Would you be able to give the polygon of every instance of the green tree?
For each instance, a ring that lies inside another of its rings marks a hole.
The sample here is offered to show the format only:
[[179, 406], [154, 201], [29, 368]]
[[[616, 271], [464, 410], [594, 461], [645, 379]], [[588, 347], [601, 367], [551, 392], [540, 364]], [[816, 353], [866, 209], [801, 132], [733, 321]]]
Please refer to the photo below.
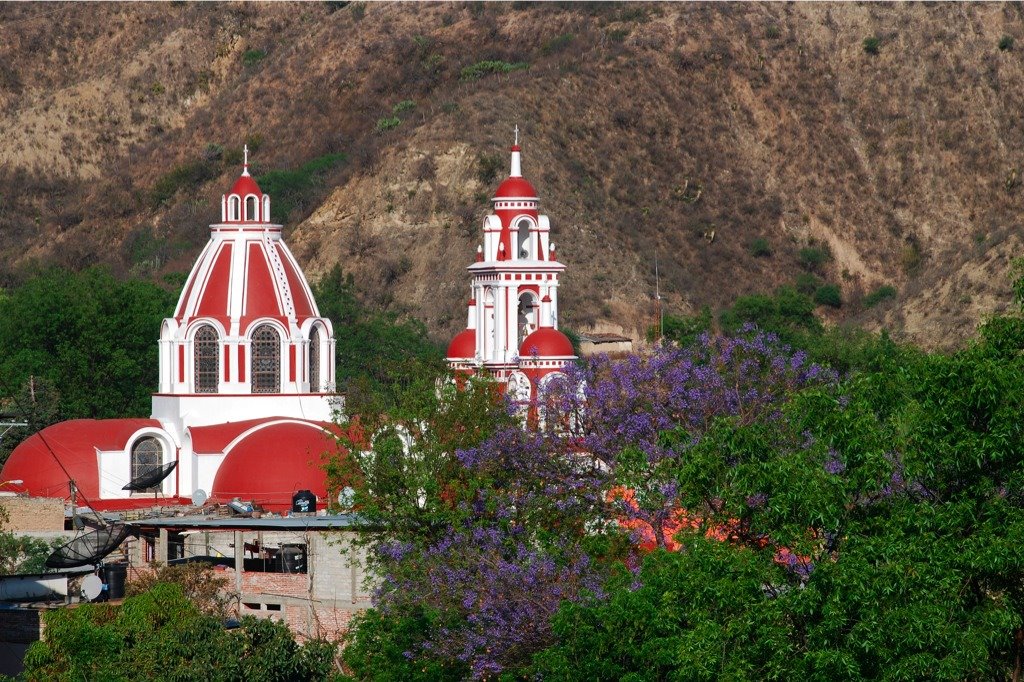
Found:
[[331, 320], [336, 330], [336, 372], [339, 391], [347, 393], [349, 402], [359, 411], [360, 401], [374, 400], [387, 393], [393, 401], [397, 397], [393, 390], [404, 373], [416, 374], [416, 366], [426, 363], [434, 365], [439, 372], [441, 365], [441, 350], [428, 339], [424, 325], [416, 319], [400, 320], [396, 315], [371, 310], [360, 302], [351, 276], [345, 276], [340, 266], [336, 266], [312, 287], [321, 314]]
[[124, 680], [144, 679], [161, 680], [263, 681], [322, 680], [330, 676], [333, 666], [334, 646], [322, 641], [311, 641], [300, 647], [286, 626], [276, 621], [244, 618], [237, 632], [228, 631], [218, 619], [203, 613], [186, 597], [178, 585], [163, 583], [142, 594], [127, 598], [121, 606], [106, 604], [87, 604], [75, 609], [52, 610], [44, 614], [47, 638], [30, 646], [25, 658], [24, 679], [31, 681]]
[[[0, 347], [5, 349], [0, 361], [0, 386], [5, 394], [23, 396], [31, 390], [32, 377], [41, 378], [45, 388], [59, 394], [59, 413], [47, 405], [45, 419], [68, 418], [114, 418], [148, 413], [150, 392], [155, 389], [158, 354], [157, 339], [162, 318], [172, 313], [174, 295], [148, 282], [135, 280], [119, 281], [106, 269], [95, 267], [76, 273], [54, 268], [37, 273], [0, 299]], [[21, 410], [31, 412], [28, 403]]]
[[807, 332], [816, 333], [822, 331], [822, 325], [814, 313], [814, 304], [810, 298], [791, 287], [786, 286], [778, 288], [773, 295], [756, 294], [738, 297], [731, 308], [723, 310], [720, 314], [720, 321], [723, 331], [734, 334], [738, 332], [745, 323], [752, 323], [762, 330], [775, 333], [785, 342], [792, 343]]

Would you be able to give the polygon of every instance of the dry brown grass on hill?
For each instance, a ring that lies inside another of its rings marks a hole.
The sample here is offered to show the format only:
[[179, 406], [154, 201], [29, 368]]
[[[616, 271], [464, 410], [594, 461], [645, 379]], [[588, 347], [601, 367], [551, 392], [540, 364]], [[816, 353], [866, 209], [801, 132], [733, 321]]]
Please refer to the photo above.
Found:
[[[369, 301], [422, 317], [440, 338], [462, 325], [466, 266], [471, 261], [488, 195], [505, 169], [509, 131], [516, 122], [525, 130], [524, 165], [552, 219], [560, 257], [569, 265], [561, 309], [568, 325], [613, 324], [633, 334], [649, 323], [655, 253], [671, 311], [725, 306], [739, 294], [770, 290], [802, 273], [799, 249], [828, 247], [832, 257], [819, 275], [841, 286], [846, 305], [826, 315], [888, 328], [927, 345], [947, 345], [968, 336], [979, 317], [1008, 302], [1007, 260], [1020, 252], [1019, 211], [1023, 165], [1024, 51], [998, 48], [1001, 37], [1020, 31], [1019, 9], [1010, 5], [749, 5], [552, 3], [214, 5], [174, 3], [167, 5], [5, 5], [0, 8], [0, 73], [0, 267], [8, 280], [29, 261], [56, 261], [76, 268], [96, 260], [151, 277], [188, 268], [203, 242], [244, 141], [261, 143], [254, 157], [257, 172], [297, 168], [326, 154], [345, 153], [348, 160], [312, 176], [288, 218], [288, 237], [313, 278], [339, 262], [357, 276]], [[884, 283], [898, 287], [897, 301], [866, 310], [857, 301]], [[528, 68], [470, 78], [462, 70], [482, 62], [527, 63]], [[756, 238], [770, 245], [771, 256], [753, 255]], [[869, 37], [878, 38], [877, 55], [864, 50]]]

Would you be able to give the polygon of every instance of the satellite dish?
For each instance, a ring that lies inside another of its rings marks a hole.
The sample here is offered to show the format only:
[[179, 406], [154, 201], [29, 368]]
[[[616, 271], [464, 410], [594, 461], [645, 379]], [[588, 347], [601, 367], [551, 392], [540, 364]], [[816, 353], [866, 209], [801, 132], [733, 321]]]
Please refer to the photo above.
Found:
[[354, 500], [355, 492], [353, 488], [347, 486], [339, 491], [337, 499], [339, 506], [346, 509], [352, 507]]
[[91, 574], [82, 580], [81, 588], [81, 592], [84, 598], [89, 601], [94, 601], [101, 595], [103, 588], [103, 583], [99, 576]]
[[166, 478], [177, 465], [177, 460], [163, 465], [155, 467], [137, 477], [132, 479], [129, 483], [123, 486], [122, 490], [134, 491], [145, 490], [156, 485]]
[[198, 507], [204, 505], [208, 498], [208, 494], [201, 488], [194, 491], [191, 497], [191, 501], [193, 505]]
[[116, 549], [131, 533], [131, 529], [122, 524], [113, 524], [92, 531], [79, 536], [54, 551], [46, 560], [45, 566], [49, 568], [71, 568], [99, 563], [101, 559]]

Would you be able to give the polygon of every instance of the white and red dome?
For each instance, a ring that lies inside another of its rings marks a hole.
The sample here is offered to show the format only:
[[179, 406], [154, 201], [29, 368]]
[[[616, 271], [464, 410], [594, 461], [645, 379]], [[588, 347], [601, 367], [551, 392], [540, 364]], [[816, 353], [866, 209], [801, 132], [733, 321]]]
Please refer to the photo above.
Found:
[[59, 498], [70, 501], [71, 497], [69, 483], [74, 480], [78, 493], [77, 503], [103, 509], [119, 509], [152, 505], [154, 496], [150, 493], [144, 498], [132, 497], [127, 493], [121, 494], [120, 499], [103, 501], [111, 493], [102, 489], [113, 487], [118, 490], [130, 480], [131, 473], [128, 467], [116, 473], [108, 471], [102, 477], [100, 463], [104, 453], [130, 450], [132, 442], [162, 428], [156, 419], [113, 419], [107, 420], [77, 419], [53, 424], [26, 439], [15, 448], [0, 472], [0, 479], [7, 481], [21, 480], [22, 484], [8, 484], [5, 489], [35, 497]]
[[546, 358], [575, 358], [575, 352], [571, 342], [565, 334], [558, 330], [551, 327], [541, 327], [526, 337], [520, 348], [520, 357], [524, 359], [533, 357]]
[[451, 360], [462, 360], [473, 359], [476, 354], [476, 330], [467, 328], [455, 336], [448, 347], [446, 357]]
[[[246, 429], [225, 446], [226, 457], [219, 467], [212, 486], [211, 499], [220, 502], [227, 502], [237, 497], [252, 501], [270, 511], [283, 511], [290, 508], [293, 494], [300, 490], [311, 490], [321, 501], [327, 497], [327, 477], [325, 465], [331, 457], [343, 457], [344, 453], [331, 431], [334, 425], [290, 420], [264, 420], [248, 424]], [[200, 437], [217, 439], [214, 434], [207, 434]]]

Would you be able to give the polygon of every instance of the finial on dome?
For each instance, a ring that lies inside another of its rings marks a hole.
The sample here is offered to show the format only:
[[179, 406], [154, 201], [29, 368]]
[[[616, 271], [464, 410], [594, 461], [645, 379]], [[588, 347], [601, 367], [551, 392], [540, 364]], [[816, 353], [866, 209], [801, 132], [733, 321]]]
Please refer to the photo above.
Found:
[[476, 253], [476, 261], [478, 262], [482, 262], [483, 260], [483, 252], [482, 245], [478, 245]]
[[243, 164], [243, 176], [249, 176], [249, 168], [248, 155], [249, 151], [246, 143], [243, 146], [244, 161]]
[[511, 162], [510, 177], [521, 177], [521, 161], [520, 148], [518, 142], [519, 132], [517, 124], [514, 129], [514, 144], [511, 149]]

